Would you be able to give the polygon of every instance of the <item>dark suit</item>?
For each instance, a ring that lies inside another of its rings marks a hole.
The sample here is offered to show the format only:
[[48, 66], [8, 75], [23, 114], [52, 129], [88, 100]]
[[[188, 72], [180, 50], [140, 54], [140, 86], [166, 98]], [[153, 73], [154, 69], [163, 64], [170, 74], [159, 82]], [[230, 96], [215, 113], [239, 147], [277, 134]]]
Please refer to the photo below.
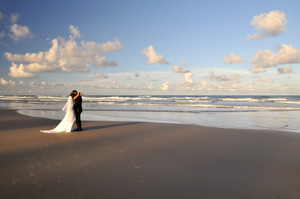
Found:
[[76, 120], [77, 130], [82, 130], [81, 123], [80, 115], [82, 111], [82, 99], [80, 95], [75, 99], [74, 105], [73, 105], [76, 117]]

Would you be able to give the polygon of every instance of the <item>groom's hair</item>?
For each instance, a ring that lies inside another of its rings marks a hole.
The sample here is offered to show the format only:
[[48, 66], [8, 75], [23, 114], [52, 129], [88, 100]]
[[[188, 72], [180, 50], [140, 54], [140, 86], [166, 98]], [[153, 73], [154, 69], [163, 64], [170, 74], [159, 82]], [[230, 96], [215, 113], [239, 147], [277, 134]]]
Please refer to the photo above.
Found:
[[78, 91], [74, 90], [71, 92], [75, 92], [78, 93], [76, 92]]

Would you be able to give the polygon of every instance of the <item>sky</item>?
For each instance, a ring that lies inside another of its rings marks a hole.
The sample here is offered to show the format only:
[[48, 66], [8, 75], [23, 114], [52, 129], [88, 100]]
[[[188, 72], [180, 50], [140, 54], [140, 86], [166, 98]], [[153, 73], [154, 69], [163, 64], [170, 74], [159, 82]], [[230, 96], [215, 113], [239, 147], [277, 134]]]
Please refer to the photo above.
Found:
[[0, 95], [66, 95], [75, 89], [87, 95], [298, 95], [300, 91], [300, 22], [300, 0], [284, 0], [222, 1], [212, 0], [208, 1], [190, 0], [181, 1], [177, 0], [92, 0], [86, 1], [72, 0], [39, 0], [0, 0]]

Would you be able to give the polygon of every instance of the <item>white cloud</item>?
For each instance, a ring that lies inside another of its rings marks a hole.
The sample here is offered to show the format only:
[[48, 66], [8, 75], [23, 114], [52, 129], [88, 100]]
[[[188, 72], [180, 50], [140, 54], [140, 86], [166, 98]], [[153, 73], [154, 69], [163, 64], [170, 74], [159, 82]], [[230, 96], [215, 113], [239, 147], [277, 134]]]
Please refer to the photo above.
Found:
[[43, 61], [44, 52], [34, 53], [27, 53], [24, 55], [17, 54], [13, 54], [5, 51], [4, 56], [8, 61], [15, 62], [29, 62], [38, 63], [42, 63]]
[[35, 77], [35, 74], [24, 71], [24, 67], [23, 64], [20, 64], [18, 67], [17, 64], [13, 63], [12, 64], [11, 68], [10, 66], [10, 71], [9, 76], [15, 78], [30, 78]]
[[230, 77], [231, 81], [235, 81], [238, 82], [241, 78], [242, 77], [238, 74], [231, 74]]
[[254, 73], [261, 73], [266, 72], [266, 69], [265, 68], [253, 67], [249, 69], [251, 70], [250, 71]]
[[18, 23], [17, 22], [19, 18], [19, 14], [17, 13], [13, 14], [11, 14], [10, 21], [12, 24]]
[[108, 89], [110, 90], [115, 89], [132, 90], [144, 90], [142, 91], [149, 90], [153, 90], [154, 88], [152, 84], [147, 84], [149, 85], [143, 84], [135, 84], [120, 82], [113, 81], [111, 82], [103, 83], [100, 85], [96, 85], [96, 88]]
[[8, 83], [5, 79], [1, 78], [0, 79], [0, 85], [7, 85]]
[[154, 88], [152, 84], [150, 84], [146, 87], [150, 90], [153, 90]]
[[75, 40], [76, 38], [80, 38], [80, 33], [78, 29], [79, 28], [72, 25], [69, 26], [69, 30], [71, 34], [70, 37], [69, 35], [70, 40]]
[[15, 86], [15, 82], [11, 80], [9, 80], [9, 84], [13, 86]]
[[[9, 26], [7, 26], [8, 30], [8, 32], [4, 31], [1, 31], [0, 34], [0, 39], [5, 37], [7, 36], [11, 38], [14, 42], [17, 42], [23, 39], [28, 38], [32, 38], [33, 36], [33, 34], [31, 32], [29, 27], [18, 24], [17, 24], [20, 15], [17, 13], [13, 14], [11, 14], [9, 18]], [[0, 20], [4, 19], [4, 16], [6, 20], [6, 16], [6, 15], [1, 12], [0, 13]], [[6, 21], [4, 22], [7, 23]]]
[[[115, 52], [121, 50], [122, 48], [123, 47], [118, 38], [116, 39], [114, 40], [116, 41], [110, 42], [112, 41], [108, 41], [102, 44], [97, 44], [94, 42], [87, 42], [89, 43], [95, 46], [96, 46], [96, 51], [99, 53], [104, 53]], [[84, 47], [88, 49], [88, 46], [90, 45], [83, 45]]]
[[186, 61], [187, 60], [183, 60], [181, 63], [182, 66], [192, 66], [192, 63], [187, 64]]
[[271, 78], [267, 78], [265, 79], [259, 79], [256, 81], [261, 82], [273, 82], [273, 79]]
[[224, 91], [227, 92], [236, 92], [240, 90], [238, 82], [230, 81], [224, 81], [226, 82], [221, 82], [218, 86], [214, 87], [208, 88], [208, 90], [216, 90], [224, 92]]
[[24, 67], [27, 72], [54, 72], [58, 71], [58, 67], [56, 66], [50, 66], [46, 64], [32, 63], [31, 63], [27, 65], [24, 64]]
[[58, 71], [73, 72], [75, 71], [80, 72], [84, 72], [89, 71], [90, 64], [96, 68], [100, 68], [110, 66], [115, 66], [118, 64], [113, 61], [109, 61], [101, 54], [118, 51], [122, 49], [122, 45], [118, 39], [115, 39], [115, 41], [109, 41], [102, 44], [98, 44], [94, 41], [90, 41], [86, 42], [82, 41], [78, 43], [74, 40], [80, 36], [78, 28], [70, 24], [69, 29], [70, 33], [69, 40], [66, 40], [60, 37], [56, 38], [51, 41], [52, 45], [50, 49], [47, 51], [35, 53], [27, 53], [23, 55], [19, 54], [13, 54], [7, 51], [4, 55], [6, 59], [12, 62], [29, 63], [28, 65], [24, 64], [25, 70], [32, 72], [53, 72]]
[[58, 55], [59, 57], [58, 52], [59, 45], [58, 43], [58, 39], [54, 39], [51, 41], [52, 45], [52, 46], [48, 51], [47, 53], [46, 51], [44, 57], [46, 62], [49, 63], [55, 63], [57, 59]]
[[169, 90], [170, 83], [168, 82], [164, 82], [162, 86], [159, 88], [162, 90]]
[[10, 31], [9, 35], [13, 41], [17, 42], [22, 39], [25, 38], [31, 38], [32, 36], [32, 35], [28, 26], [24, 26], [16, 24], [14, 24], [10, 27]]
[[223, 62], [226, 64], [235, 64], [242, 63], [245, 61], [240, 57], [242, 56], [237, 56], [232, 53], [230, 53], [230, 55], [223, 58]]
[[143, 54], [148, 58], [148, 62], [147, 60], [146, 64], [158, 64], [156, 63], [165, 64], [169, 64], [169, 62], [168, 61], [164, 59], [162, 55], [158, 55], [155, 51], [153, 46], [151, 44], [148, 48], [143, 50]]
[[108, 76], [104, 74], [96, 73], [95, 76], [97, 78], [103, 78], [107, 79], [108, 77]]
[[173, 71], [176, 73], [187, 73], [190, 71], [183, 69], [185, 68], [180, 67], [176, 65], [173, 66]]
[[300, 63], [300, 51], [299, 49], [295, 49], [291, 46], [283, 44], [280, 48], [278, 53], [273, 53], [269, 50], [259, 50], [254, 56], [251, 60], [252, 65], [250, 71], [251, 71], [255, 73], [261, 72], [265, 72], [267, 68], [272, 67], [276, 67], [280, 65], [287, 64], [296, 64]]
[[228, 81], [233, 82], [239, 82], [239, 81], [241, 77], [239, 74], [232, 73], [232, 74], [228, 76], [229, 75], [226, 75], [223, 73], [219, 75], [217, 75], [213, 72], [215, 71], [211, 69], [209, 75], [209, 79], [213, 81], [226, 82]]
[[283, 74], [291, 74], [293, 72], [293, 68], [291, 67], [281, 67], [277, 69], [278, 71], [278, 73]]
[[179, 85], [184, 86], [186, 86], [190, 84], [193, 84], [193, 80], [191, 79], [192, 77], [192, 73], [189, 71], [183, 68], [176, 65], [173, 66], [173, 71], [176, 73], [182, 73], [183, 77], [184, 77], [184, 81], [180, 82]]
[[33, 88], [35, 85], [33, 81], [29, 83], [29, 86]]
[[253, 36], [249, 35], [244, 39], [258, 39], [265, 38], [269, 36], [275, 36], [280, 34], [286, 31], [285, 26], [287, 22], [286, 15], [284, 12], [277, 10], [273, 11], [268, 12], [270, 13], [264, 13], [260, 15], [256, 16], [254, 16], [252, 22], [251, 20], [251, 25], [256, 27], [256, 30], [262, 30], [262, 33], [255, 33]]
[[[54, 82], [47, 82], [43, 81], [39, 83], [36, 85], [37, 88], [42, 89], [55, 89], [53, 88], [58, 89], [56, 88], [63, 86], [60, 84], [58, 84]], [[34, 85], [31, 86], [34, 87]]]
[[262, 77], [259, 75], [255, 75], [251, 77], [254, 79], [258, 79]]
[[0, 39], [6, 36], [6, 33], [3, 31], [1, 31], [0, 34]]
[[192, 73], [190, 72], [184, 74], [184, 79], [186, 83], [193, 84], [193, 80], [191, 79], [192, 77]]
[[206, 88], [208, 84], [208, 82], [202, 80], [201, 82], [201, 86], [204, 88]]
[[107, 61], [108, 60], [104, 57], [101, 57], [95, 56], [94, 62], [93, 64], [95, 68], [103, 68], [109, 66], [116, 66], [117, 64], [116, 62], [112, 61], [111, 62]]
[[213, 81], [228, 81], [230, 80], [223, 72], [221, 75], [217, 75], [213, 72], [215, 71], [211, 69], [209, 75], [209, 79]]

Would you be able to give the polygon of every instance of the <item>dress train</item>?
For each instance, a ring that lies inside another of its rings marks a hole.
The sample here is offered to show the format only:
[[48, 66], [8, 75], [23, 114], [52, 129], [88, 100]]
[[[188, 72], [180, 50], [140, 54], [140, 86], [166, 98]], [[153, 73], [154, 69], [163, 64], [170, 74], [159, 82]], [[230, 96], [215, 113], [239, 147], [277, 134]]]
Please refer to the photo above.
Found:
[[53, 129], [49, 130], [40, 130], [40, 132], [47, 133], [56, 133], [67, 132], [71, 132], [73, 129], [73, 125], [75, 121], [75, 115], [73, 107], [73, 99], [70, 95], [67, 102], [65, 105], [62, 110], [66, 112], [65, 116], [64, 117], [60, 123]]

